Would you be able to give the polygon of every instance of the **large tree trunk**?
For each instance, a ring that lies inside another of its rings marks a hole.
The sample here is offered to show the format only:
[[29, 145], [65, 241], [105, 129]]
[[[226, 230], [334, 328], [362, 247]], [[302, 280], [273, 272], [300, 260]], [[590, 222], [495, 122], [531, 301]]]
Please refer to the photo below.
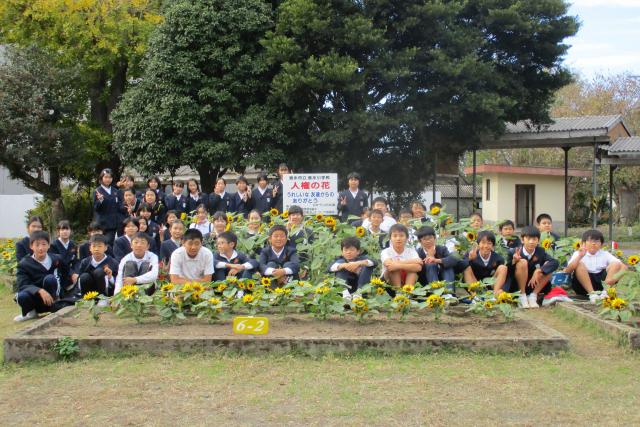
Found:
[[628, 225], [634, 224], [638, 219], [638, 205], [639, 199], [637, 191], [623, 186], [619, 190], [620, 207], [619, 208], [621, 224]]
[[51, 201], [51, 223], [52, 233], [60, 220], [65, 219], [65, 212], [62, 195], [61, 182], [61, 177], [59, 172], [56, 168], [49, 170], [49, 181], [51, 192], [47, 196]]

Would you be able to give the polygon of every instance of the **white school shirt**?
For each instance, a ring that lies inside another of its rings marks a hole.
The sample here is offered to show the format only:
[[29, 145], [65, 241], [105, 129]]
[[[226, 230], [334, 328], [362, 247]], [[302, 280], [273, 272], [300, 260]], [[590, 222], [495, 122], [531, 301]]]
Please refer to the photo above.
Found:
[[212, 228], [212, 224], [207, 220], [205, 222], [201, 224], [196, 222], [191, 223], [190, 227], [188, 228], [192, 229], [196, 229], [201, 232], [203, 236], [205, 236], [211, 233]]
[[132, 252], [123, 257], [119, 265], [114, 294], [117, 294], [121, 289], [123, 285], [123, 275], [124, 265], [129, 261], [135, 261], [139, 268], [143, 261], [148, 261], [151, 266], [151, 270], [143, 275], [136, 277], [136, 284], [147, 284], [157, 280], [159, 271], [159, 263], [158, 256], [147, 250], [141, 259], [135, 257], [134, 253]]
[[201, 247], [196, 257], [191, 258], [187, 253], [185, 247], [180, 247], [173, 252], [171, 256], [169, 274], [179, 276], [189, 280], [196, 280], [208, 275], [212, 275], [214, 272], [214, 261], [212, 251], [205, 247]]
[[49, 255], [48, 252], [44, 260], [43, 261], [39, 261], [35, 256], [36, 255], [32, 255], [32, 258], [42, 265], [47, 271], [51, 268], [52, 264], [52, 259]]
[[[593, 273], [594, 274], [599, 273], [607, 268], [611, 264], [617, 262], [621, 262], [615, 256], [608, 252], [601, 249], [594, 254], [587, 252], [580, 262], [584, 264], [587, 269], [589, 273]], [[568, 262], [569, 264], [579, 257], [579, 251], [575, 251], [572, 256]]]
[[397, 253], [391, 245], [389, 247], [381, 251], [380, 255], [382, 267], [382, 274], [386, 273], [386, 267], [384, 266], [384, 262], [389, 259], [396, 261], [403, 261], [415, 259], [420, 259], [419, 255], [415, 249], [409, 246], [405, 246], [405, 250], [401, 253]]
[[[344, 263], [342, 263], [336, 262], [331, 265], [329, 270], [331, 271], [329, 272], [337, 272], [340, 264], [348, 263], [353, 262], [357, 262], [355, 261], [347, 261], [346, 258]], [[372, 260], [368, 259], [366, 259], [366, 266], [368, 267], [372, 267], [374, 264]], [[361, 261], [363, 260], [358, 260]]]
[[[392, 225], [396, 224], [396, 220], [389, 216], [386, 215], [383, 217], [383, 221], [380, 226], [380, 229], [384, 232], [388, 233]], [[363, 221], [362, 225], [365, 229], [369, 229], [370, 226], [370, 222], [368, 218]]]
[[[219, 252], [220, 256], [227, 260], [227, 262], [222, 261], [218, 261], [215, 266], [215, 268], [221, 269], [225, 269], [227, 263], [231, 263], [230, 260], [233, 259], [238, 256], [238, 253], [234, 250], [230, 258], [227, 257], [223, 254]], [[242, 264], [245, 270], [251, 270], [253, 267], [252, 263], [246, 262]]]

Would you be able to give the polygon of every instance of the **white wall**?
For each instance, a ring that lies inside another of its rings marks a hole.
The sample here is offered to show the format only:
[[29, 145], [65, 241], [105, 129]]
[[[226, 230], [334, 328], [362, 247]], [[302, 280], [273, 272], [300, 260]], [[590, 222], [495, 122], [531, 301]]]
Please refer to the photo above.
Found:
[[35, 207], [36, 202], [41, 196], [34, 194], [28, 194], [24, 195], [0, 195], [0, 238], [11, 238], [24, 237], [26, 233], [25, 215], [26, 211]]

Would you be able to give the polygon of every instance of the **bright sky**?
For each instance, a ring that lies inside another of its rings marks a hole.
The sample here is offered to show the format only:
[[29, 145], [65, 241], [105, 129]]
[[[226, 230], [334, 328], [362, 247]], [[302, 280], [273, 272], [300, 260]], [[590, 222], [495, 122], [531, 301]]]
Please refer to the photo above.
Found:
[[628, 72], [634, 75], [640, 75], [640, 0], [567, 0], [572, 3], [569, 14], [578, 16], [582, 24], [576, 36], [565, 41], [571, 46], [565, 61], [572, 70], [591, 78], [595, 73], [614, 74]]

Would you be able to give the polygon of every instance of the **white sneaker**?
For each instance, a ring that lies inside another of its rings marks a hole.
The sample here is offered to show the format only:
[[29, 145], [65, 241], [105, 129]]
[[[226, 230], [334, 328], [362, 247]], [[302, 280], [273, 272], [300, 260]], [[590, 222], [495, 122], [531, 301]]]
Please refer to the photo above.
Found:
[[445, 299], [445, 304], [449, 306], [454, 306], [458, 304], [459, 302], [458, 298], [450, 294], [445, 294], [441, 296]]
[[529, 308], [529, 304], [528, 299], [526, 295], [520, 295], [518, 304], [520, 308], [524, 308], [525, 309]]
[[539, 304], [537, 302], [537, 294], [532, 293], [528, 295], [528, 302], [529, 308], [539, 308]]
[[29, 312], [25, 315], [18, 315], [14, 317], [14, 322], [20, 322], [37, 318], [38, 316], [36, 310], [34, 309]]
[[98, 307], [105, 307], [109, 306], [109, 300], [105, 299], [101, 299], [97, 304]]
[[346, 301], [350, 301], [352, 300], [352, 296], [349, 291], [350, 290], [346, 289], [342, 292], [342, 295], [343, 299], [348, 300]]

